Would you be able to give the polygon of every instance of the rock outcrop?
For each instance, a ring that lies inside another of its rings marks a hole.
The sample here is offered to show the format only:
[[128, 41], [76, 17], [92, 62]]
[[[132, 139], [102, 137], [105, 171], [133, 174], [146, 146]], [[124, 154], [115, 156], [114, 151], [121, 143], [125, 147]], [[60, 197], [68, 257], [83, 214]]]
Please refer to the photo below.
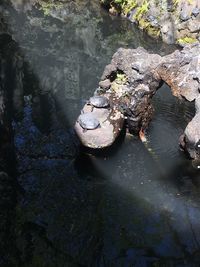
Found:
[[111, 14], [117, 15], [119, 14], [126, 17], [131, 21], [136, 24], [150, 35], [154, 37], [162, 37], [163, 41], [169, 44], [178, 43], [183, 46], [189, 43], [193, 43], [199, 41], [200, 35], [199, 36], [200, 28], [200, 0], [190, 1], [177, 0], [169, 1], [165, 0], [159, 1], [152, 0], [148, 1], [144, 0], [134, 0], [130, 1], [122, 0], [121, 1], [115, 0], [114, 1], [108, 0], [101, 0], [100, 2], [108, 9]]
[[[114, 55], [110, 64], [106, 66], [101, 79], [98, 90], [94, 93], [106, 96], [110, 102], [110, 109], [105, 109], [91, 108], [90, 104], [86, 104], [83, 109], [84, 112], [92, 112], [101, 123], [99, 128], [84, 132], [77, 120], [75, 128], [83, 144], [86, 146], [94, 148], [103, 148], [112, 144], [121, 131], [123, 121], [125, 121], [126, 126], [130, 133], [137, 134], [146, 130], [153, 114], [153, 108], [151, 100], [156, 91], [160, 87], [163, 82], [167, 83], [170, 87], [173, 95], [183, 100], [191, 101], [195, 101], [196, 105], [196, 115], [188, 125], [182, 137], [182, 147], [189, 153], [192, 158], [199, 158], [200, 128], [200, 94], [199, 90], [200, 86], [200, 44], [194, 44], [186, 47], [181, 51], [176, 51], [169, 55], [162, 57], [156, 54], [150, 54], [144, 48], [130, 49], [124, 49], [120, 48]], [[118, 114], [116, 117], [111, 114]], [[111, 121], [111, 117], [116, 119]]]

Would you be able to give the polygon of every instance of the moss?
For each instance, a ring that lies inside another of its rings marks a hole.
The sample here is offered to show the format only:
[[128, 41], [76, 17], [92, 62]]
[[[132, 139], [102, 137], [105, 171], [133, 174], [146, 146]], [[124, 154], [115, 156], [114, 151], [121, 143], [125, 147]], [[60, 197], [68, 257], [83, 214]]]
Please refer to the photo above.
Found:
[[49, 15], [51, 10], [54, 8], [58, 8], [62, 7], [62, 3], [61, 3], [58, 1], [50, 1], [46, 2], [42, 0], [39, 0], [38, 2], [41, 8], [39, 9], [42, 10], [44, 13], [44, 15]]
[[135, 0], [127, 0], [125, 4], [124, 2], [123, 8], [122, 6], [123, 12], [126, 16], [131, 10], [132, 10], [138, 6], [137, 1]]
[[134, 17], [138, 22], [143, 16], [143, 15], [147, 13], [148, 11], [149, 6], [149, 2], [146, 0], [144, 0], [141, 6], [138, 7], [136, 12], [134, 16]]
[[157, 38], [160, 36], [160, 28], [154, 27], [150, 24], [151, 23], [143, 18], [141, 18], [138, 23], [139, 24], [139, 28], [143, 29], [144, 30], [151, 36]]
[[198, 41], [194, 38], [188, 37], [183, 37], [185, 38], [181, 38], [177, 40], [178, 45], [179, 44], [184, 44], [182, 45], [187, 44], [191, 44], [196, 42]]
[[138, 22], [139, 28], [144, 29], [148, 28], [150, 24], [151, 23], [143, 18], [141, 18]]
[[109, 0], [100, 0], [101, 4], [107, 7], [108, 8], [114, 8], [120, 13], [124, 13], [122, 14], [126, 15], [134, 8], [138, 5], [137, 0], [111, 0], [113, 1]]
[[160, 28], [158, 28], [152, 27], [151, 25], [147, 28], [147, 32], [150, 36], [158, 38], [160, 35]]
[[121, 84], [125, 84], [127, 82], [127, 78], [125, 74], [123, 73], [117, 73], [116, 80], [115, 78], [116, 83]]

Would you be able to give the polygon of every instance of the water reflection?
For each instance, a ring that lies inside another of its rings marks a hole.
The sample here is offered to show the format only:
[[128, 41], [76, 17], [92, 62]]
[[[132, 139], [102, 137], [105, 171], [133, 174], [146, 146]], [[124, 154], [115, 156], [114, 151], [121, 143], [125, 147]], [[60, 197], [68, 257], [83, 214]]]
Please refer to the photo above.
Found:
[[[156, 114], [148, 133], [149, 147], [144, 146], [136, 137], [127, 137], [112, 150], [96, 155], [78, 149], [78, 141], [73, 133], [72, 127], [83, 103], [94, 91], [105, 66], [119, 46], [134, 47], [141, 45], [151, 51], [155, 51], [161, 54], [170, 52], [173, 47], [168, 47], [147, 37], [128, 22], [109, 17], [104, 11], [99, 9], [96, 1], [85, 1], [79, 10], [78, 0], [72, 3], [66, 1], [65, 8], [54, 8], [40, 10], [31, 3], [25, 9], [21, 1], [17, 7], [17, 11], [8, 5], [4, 5], [4, 19], [8, 25], [7, 31], [11, 34], [14, 51], [12, 55], [12, 64], [14, 71], [6, 73], [9, 80], [12, 73], [13, 106], [14, 110], [13, 121], [15, 147], [18, 164], [18, 180], [25, 193], [20, 196], [16, 211], [18, 217], [12, 223], [16, 233], [15, 244], [12, 261], [8, 259], [10, 266], [120, 266], [199, 266], [199, 221], [200, 217], [199, 202], [199, 172], [192, 167], [191, 162], [178, 152], [178, 138], [194, 112], [187, 103], [180, 104], [171, 96], [165, 85], [154, 99]], [[4, 63], [13, 47], [5, 46]]]

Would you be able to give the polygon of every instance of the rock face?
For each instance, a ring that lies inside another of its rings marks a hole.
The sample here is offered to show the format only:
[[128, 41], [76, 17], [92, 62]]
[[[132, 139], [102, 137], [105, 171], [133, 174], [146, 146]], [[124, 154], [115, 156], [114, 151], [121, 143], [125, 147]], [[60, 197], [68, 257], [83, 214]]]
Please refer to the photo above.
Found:
[[187, 126], [185, 130], [185, 150], [189, 152], [190, 156], [195, 159], [199, 159], [200, 157], [200, 96], [195, 100], [196, 114], [192, 120]]
[[195, 101], [196, 105], [196, 115], [188, 125], [182, 137], [182, 147], [189, 153], [192, 158], [198, 158], [200, 155], [197, 148], [200, 141], [200, 95], [199, 91], [200, 87], [200, 44], [194, 44], [185, 47], [182, 51], [176, 51], [169, 55], [162, 57], [156, 54], [149, 54], [144, 48], [130, 49], [124, 49], [120, 48], [114, 55], [110, 64], [106, 66], [100, 81], [98, 90], [96, 90], [96, 94], [103, 95], [109, 99], [110, 103], [110, 108], [104, 109], [92, 109], [87, 103], [82, 110], [85, 112], [92, 112], [101, 122], [101, 127], [90, 131], [84, 132], [77, 120], [75, 128], [84, 145], [93, 148], [102, 148], [111, 145], [119, 134], [122, 128], [124, 119], [126, 126], [130, 133], [137, 134], [141, 131], [144, 132], [152, 118], [153, 112], [153, 108], [151, 100], [156, 91], [164, 81], [170, 86], [173, 95], [183, 100], [191, 101]]
[[193, 43], [199, 40], [200, 24], [200, 0], [188, 1], [168, 1], [164, 0], [160, 1], [153, 0], [145, 1], [144, 0], [122, 1], [101, 0], [100, 2], [109, 10], [111, 14], [120, 14], [126, 17], [133, 22], [137, 24], [140, 28], [144, 30], [150, 35], [156, 37], [161, 36], [164, 42], [171, 44], [176, 42], [183, 46], [184, 46], [188, 43]]

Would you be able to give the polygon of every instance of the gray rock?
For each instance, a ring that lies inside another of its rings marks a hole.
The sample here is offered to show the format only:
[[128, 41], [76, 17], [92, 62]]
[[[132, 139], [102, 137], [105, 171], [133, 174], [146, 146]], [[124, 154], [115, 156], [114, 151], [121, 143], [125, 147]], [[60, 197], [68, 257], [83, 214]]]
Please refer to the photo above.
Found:
[[198, 16], [199, 12], [200, 14], [200, 9], [196, 7], [196, 9], [195, 7], [192, 11], [192, 15], [196, 16], [194, 17]]
[[187, 10], [183, 9], [180, 14], [180, 17], [181, 21], [185, 21], [189, 20], [191, 16], [188, 14]]
[[191, 20], [187, 23], [189, 24], [187, 25], [190, 32], [192, 33], [199, 32], [200, 30], [200, 23], [195, 20]]
[[137, 8], [136, 8], [134, 9], [133, 9], [129, 12], [128, 17], [129, 20], [134, 23], [136, 22], [136, 20], [134, 16], [136, 14]]
[[[200, 159], [199, 148], [196, 147], [200, 139], [200, 75], [200, 43], [187, 45], [183, 50], [177, 50], [173, 53], [162, 57], [156, 54], [150, 54], [144, 48], [130, 49], [125, 49], [121, 48], [113, 55], [111, 63], [106, 67], [102, 79], [103, 81], [107, 79], [111, 81], [111, 89], [106, 94], [106, 98], [108, 98], [111, 104], [111, 109], [95, 109], [92, 111], [97, 113], [97, 118], [93, 117], [91, 112], [81, 115], [78, 123], [76, 123], [76, 128], [85, 145], [93, 148], [106, 147], [112, 144], [122, 128], [123, 119], [126, 118], [128, 128], [129, 132], [137, 134], [141, 129], [145, 130], [148, 126], [153, 114], [153, 108], [151, 99], [163, 81], [170, 86], [173, 95], [179, 98], [183, 98], [189, 101], [195, 101], [196, 109], [196, 114], [186, 128], [183, 136], [181, 139], [181, 145], [184, 150], [188, 152], [192, 159]], [[127, 79], [126, 85], [115, 82], [119, 70], [124, 73]], [[113, 113], [113, 116], [106, 114], [106, 119], [101, 120], [99, 113], [104, 111]], [[85, 129], [94, 129], [98, 127], [100, 121], [102, 127], [94, 131], [89, 131], [83, 134], [81, 127]], [[95, 101], [100, 99], [100, 104], [102, 100], [100, 95]], [[90, 102], [95, 104], [92, 97]], [[84, 107], [90, 110], [91, 106]], [[140, 81], [137, 80], [140, 75]]]
[[154, 16], [150, 15], [148, 17], [148, 21], [152, 22], [153, 21], [156, 19]]
[[195, 102], [196, 114], [192, 120], [190, 121], [185, 130], [185, 138], [186, 142], [185, 144], [185, 148], [188, 152], [191, 158], [196, 159], [200, 159], [200, 146], [199, 148], [200, 142], [200, 97], [198, 97]]

